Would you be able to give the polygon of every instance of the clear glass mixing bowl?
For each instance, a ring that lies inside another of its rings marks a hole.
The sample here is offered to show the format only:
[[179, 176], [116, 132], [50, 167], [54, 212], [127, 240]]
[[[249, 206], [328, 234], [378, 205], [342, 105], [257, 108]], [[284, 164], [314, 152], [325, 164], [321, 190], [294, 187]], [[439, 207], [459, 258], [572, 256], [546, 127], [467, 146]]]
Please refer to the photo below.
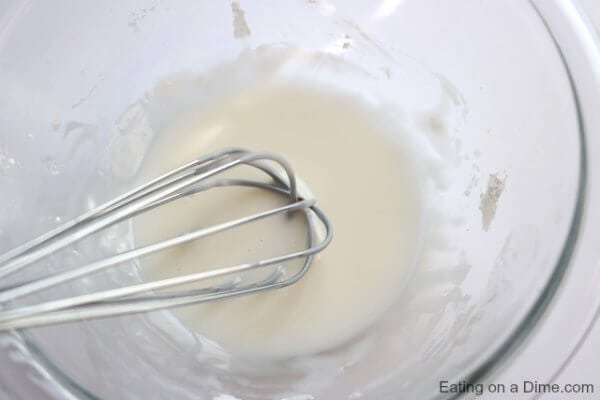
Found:
[[[325, 399], [450, 398], [455, 395], [439, 393], [439, 381], [488, 381], [525, 347], [520, 346], [545, 314], [544, 324], [553, 326], [552, 316], [561, 312], [576, 332], [568, 343], [546, 349], [551, 362], [540, 362], [539, 380], [550, 380], [581, 341], [597, 313], [599, 297], [588, 288], [598, 274], [592, 240], [598, 233], [598, 218], [585, 207], [600, 199], [599, 185], [592, 180], [600, 138], [585, 134], [600, 125], [592, 110], [598, 103], [598, 64], [596, 40], [579, 9], [573, 3], [557, 1], [505, 2], [386, 0], [375, 2], [314, 0], [267, 2], [245, 0], [237, 2], [207, 1], [37, 2], [5, 0], [0, 5], [0, 248], [5, 250], [118, 193], [131, 183], [151, 137], [160, 133], [162, 121], [151, 113], [149, 91], [174, 76], [199, 74], [264, 45], [297, 46], [334, 55], [366, 71], [371, 86], [357, 89], [401, 103], [405, 117], [426, 134], [435, 151], [448, 160], [434, 184], [437, 196], [432, 207], [444, 216], [429, 232], [435, 245], [423, 257], [397, 304], [371, 329], [343, 347], [315, 356], [269, 363], [240, 360], [218, 351], [217, 347], [176, 324], [168, 311], [0, 334], [0, 345], [15, 367], [0, 370], [0, 392], [11, 398], [75, 397], [115, 399]], [[127, 227], [121, 227], [68, 255], [49, 259], [43, 269], [66, 265], [86, 255], [101, 255], [124, 245]], [[116, 282], [125, 284], [137, 278], [126, 268], [81, 283], [75, 291]], [[446, 108], [443, 121], [426, 112], [441, 104]]]

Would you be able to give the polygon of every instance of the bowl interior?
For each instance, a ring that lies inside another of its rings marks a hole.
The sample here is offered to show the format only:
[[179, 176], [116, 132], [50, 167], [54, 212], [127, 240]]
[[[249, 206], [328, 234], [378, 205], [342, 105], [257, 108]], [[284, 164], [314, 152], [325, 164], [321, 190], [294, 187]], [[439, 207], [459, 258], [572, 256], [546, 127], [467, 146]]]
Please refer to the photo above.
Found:
[[[160, 392], [166, 398], [215, 398], [224, 393], [243, 399], [296, 398], [430, 398], [438, 395], [440, 380], [456, 380], [477, 366], [494, 363], [491, 354], [524, 324], [524, 317], [541, 295], [556, 266], [571, 225], [579, 172], [579, 130], [573, 96], [562, 61], [544, 25], [528, 2], [444, 3], [411, 0], [368, 3], [358, 1], [204, 2], [185, 1], [165, 2], [130, 1], [113, 4], [31, 3], [11, 0], [0, 6], [0, 20], [6, 28], [0, 32], [0, 129], [0, 207], [0, 250], [5, 250], [130, 187], [149, 146], [177, 116], [178, 109], [165, 105], [174, 103], [193, 107], [217, 92], [160, 91], [174, 79], [197, 79], [226, 64], [256, 67], [266, 77], [280, 74], [329, 82], [371, 96], [398, 111], [404, 125], [421, 138], [428, 151], [428, 233], [418, 266], [395, 306], [369, 330], [339, 349], [302, 358], [271, 362], [237, 359], [179, 324], [168, 311], [29, 330], [25, 334], [40, 351], [44, 362], [55, 366], [63, 377], [99, 398], [149, 398]], [[58, 255], [37, 268], [48, 269], [69, 266], [86, 257], [99, 257], [131, 244], [130, 225], [124, 224], [67, 254]], [[68, 288], [75, 291], [127, 283], [139, 279], [132, 264]], [[310, 69], [306, 53], [343, 61], [360, 72], [340, 73], [334, 62]], [[264, 52], [286, 51], [282, 62], [261, 71]], [[231, 80], [243, 83], [250, 75], [234, 75]]]

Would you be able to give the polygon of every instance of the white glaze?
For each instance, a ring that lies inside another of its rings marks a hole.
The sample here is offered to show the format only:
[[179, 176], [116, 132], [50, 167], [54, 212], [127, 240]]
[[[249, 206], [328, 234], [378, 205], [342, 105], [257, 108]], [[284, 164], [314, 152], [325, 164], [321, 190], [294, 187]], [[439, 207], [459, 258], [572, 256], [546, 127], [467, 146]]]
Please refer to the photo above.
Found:
[[[245, 86], [182, 119], [155, 140], [142, 167], [141, 176], [153, 176], [208, 152], [231, 145], [281, 153], [290, 161], [299, 177], [306, 182], [333, 223], [335, 235], [332, 245], [315, 259], [313, 267], [300, 282], [289, 288], [244, 298], [174, 310], [175, 314], [188, 326], [235, 354], [256, 357], [285, 357], [318, 352], [340, 345], [365, 329], [383, 314], [400, 292], [416, 260], [422, 228], [422, 202], [417, 169], [411, 154], [411, 142], [398, 125], [392, 122], [378, 106], [358, 96], [307, 82], [280, 81], [275, 83]], [[280, 253], [304, 245], [303, 231], [291, 229], [289, 222], [282, 218], [191, 244], [142, 262], [144, 278], [155, 279]], [[134, 225], [138, 242], [145, 242], [246, 213], [254, 209], [272, 206], [278, 199], [245, 189], [242, 199], [230, 191], [202, 194], [141, 218]]]

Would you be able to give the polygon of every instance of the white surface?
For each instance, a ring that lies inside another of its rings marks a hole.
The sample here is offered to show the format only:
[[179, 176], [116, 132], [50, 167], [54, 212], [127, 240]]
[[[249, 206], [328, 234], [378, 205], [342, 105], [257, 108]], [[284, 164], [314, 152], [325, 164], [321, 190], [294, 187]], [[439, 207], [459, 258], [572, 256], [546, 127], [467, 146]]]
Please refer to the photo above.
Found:
[[[600, 324], [596, 323], [586, 342], [579, 351], [571, 363], [560, 377], [557, 382], [561, 384], [586, 383], [590, 383], [594, 384], [595, 393], [584, 395], [545, 395], [540, 398], [546, 400], [563, 399], [567, 400], [574, 399], [600, 399]], [[561, 334], [568, 335], [568, 329]]]

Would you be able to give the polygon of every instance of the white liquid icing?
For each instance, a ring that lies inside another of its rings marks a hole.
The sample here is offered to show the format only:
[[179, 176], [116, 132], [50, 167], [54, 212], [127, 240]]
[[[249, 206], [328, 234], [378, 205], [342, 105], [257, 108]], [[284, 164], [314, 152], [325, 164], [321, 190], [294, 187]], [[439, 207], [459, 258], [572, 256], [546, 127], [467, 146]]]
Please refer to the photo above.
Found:
[[[209, 152], [228, 146], [240, 146], [257, 151], [269, 150], [284, 155], [292, 165], [299, 178], [306, 183], [333, 224], [334, 238], [329, 248], [317, 256], [308, 274], [296, 284], [283, 289], [235, 299], [180, 308], [172, 311], [186, 326], [220, 345], [233, 354], [251, 357], [286, 357], [319, 352], [342, 344], [367, 328], [386, 311], [400, 292], [416, 261], [422, 233], [422, 199], [418, 169], [413, 158], [409, 139], [398, 125], [391, 122], [378, 106], [358, 96], [317, 84], [281, 80], [242, 87], [197, 109], [158, 135], [147, 154], [139, 175], [146, 178], [155, 176]], [[144, 279], [152, 280], [279, 254], [305, 246], [305, 236], [300, 224], [294, 224], [282, 217], [195, 242], [141, 261]], [[145, 215], [134, 222], [136, 241], [145, 243], [278, 204], [282, 199], [249, 188], [203, 193]]]

